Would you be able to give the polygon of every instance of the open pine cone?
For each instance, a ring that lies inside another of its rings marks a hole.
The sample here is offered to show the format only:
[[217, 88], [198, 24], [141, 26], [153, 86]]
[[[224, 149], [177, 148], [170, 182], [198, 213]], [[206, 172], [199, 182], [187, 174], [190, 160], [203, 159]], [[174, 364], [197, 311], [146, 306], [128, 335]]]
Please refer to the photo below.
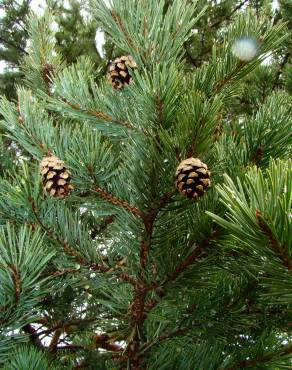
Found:
[[40, 166], [40, 170], [42, 177], [42, 181], [45, 192], [49, 194], [50, 196], [58, 198], [63, 198], [69, 194], [74, 188], [71, 182], [70, 173], [64, 165], [64, 162], [57, 157], [53, 155], [47, 155], [41, 162]]
[[191, 157], [182, 161], [179, 165], [176, 172], [176, 186], [180, 193], [188, 198], [192, 199], [196, 199], [204, 195], [207, 188], [210, 184], [210, 171], [208, 171], [207, 165], [203, 163], [200, 159]]
[[132, 56], [128, 55], [129, 56], [121, 56], [120, 58], [116, 58], [111, 64], [109, 69], [108, 78], [111, 82], [112, 86], [116, 89], [121, 89], [130, 84], [132, 79], [132, 78], [129, 72], [128, 67], [132, 68], [133, 69], [137, 67], [137, 65]]

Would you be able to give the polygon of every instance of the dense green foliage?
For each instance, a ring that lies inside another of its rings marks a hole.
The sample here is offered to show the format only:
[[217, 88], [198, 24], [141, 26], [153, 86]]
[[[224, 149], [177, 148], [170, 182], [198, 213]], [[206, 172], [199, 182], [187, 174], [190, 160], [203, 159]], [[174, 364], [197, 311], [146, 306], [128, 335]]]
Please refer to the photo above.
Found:
[[[23, 60], [27, 53], [27, 45], [29, 37], [27, 22], [27, 18], [31, 9], [31, 1], [23, 0], [19, 1], [11, 0], [2, 0], [0, 6], [1, 15], [0, 20], [0, 61], [5, 62], [4, 72], [0, 74], [0, 94], [6, 95], [8, 99], [16, 98], [16, 85], [21, 84], [24, 76], [22, 66]], [[89, 55], [98, 67], [100, 61], [100, 57], [97, 52], [95, 45], [95, 34], [97, 25], [93, 19], [89, 21], [82, 13], [82, 2], [77, 0], [61, 1], [50, 1], [43, 1], [42, 8], [47, 9], [51, 9], [55, 16], [54, 20], [57, 31], [55, 34], [56, 40], [56, 49], [67, 63], [75, 62], [78, 57], [82, 55]]]
[[5, 72], [0, 74], [0, 94], [5, 94], [9, 99], [15, 97], [15, 90], [14, 85], [20, 82], [24, 75], [19, 71], [19, 66], [23, 57], [26, 53], [25, 48], [26, 47], [27, 33], [24, 20], [29, 11], [29, 1], [24, 0], [19, 2], [14, 0], [2, 0], [0, 4], [1, 17], [0, 20], [0, 61], [6, 62]]
[[[31, 158], [18, 157], [18, 170], [2, 170], [0, 183], [0, 369], [42, 369], [218, 370], [257, 369], [274, 370], [291, 368], [292, 248], [291, 202], [292, 197], [291, 154], [292, 149], [291, 50], [291, 7], [289, 1], [280, 1], [280, 9], [272, 10], [272, 1], [214, 1], [112, 0], [109, 5], [104, 0], [89, 0], [87, 14], [106, 34], [106, 54], [98, 69], [90, 45], [80, 58], [77, 44], [68, 46], [70, 29], [82, 32], [70, 19], [62, 45], [59, 31], [50, 27], [60, 14], [48, 10], [42, 17], [31, 14], [28, 25], [29, 45], [24, 63], [25, 77], [17, 92], [17, 103], [3, 97], [0, 102], [1, 126], [6, 135]], [[200, 158], [210, 168], [212, 185], [203, 197], [194, 202], [183, 197], [175, 188], [175, 171], [180, 162], [191, 156]], [[39, 172], [41, 159], [51, 152], [64, 161], [71, 174], [75, 189], [66, 199], [53, 199], [44, 193]], [[139, 66], [131, 72], [134, 83], [120, 91], [113, 90], [104, 73], [109, 58], [131, 54]], [[234, 42], [248, 37], [257, 42], [256, 56], [244, 60], [234, 53]], [[62, 47], [72, 58], [64, 62]]]

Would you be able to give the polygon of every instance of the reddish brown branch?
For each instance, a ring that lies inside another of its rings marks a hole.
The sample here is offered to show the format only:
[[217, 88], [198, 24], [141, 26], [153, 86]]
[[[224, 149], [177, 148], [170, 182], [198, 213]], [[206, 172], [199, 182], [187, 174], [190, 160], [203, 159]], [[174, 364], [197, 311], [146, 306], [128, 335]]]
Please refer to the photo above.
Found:
[[219, 233], [217, 229], [211, 233], [211, 235], [206, 238], [201, 244], [197, 246], [195, 250], [179, 265], [173, 273], [168, 279], [167, 282], [176, 280], [181, 273], [185, 271], [188, 267], [194, 263], [208, 245], [217, 237]]
[[132, 40], [130, 36], [126, 30], [124, 25], [122, 21], [120, 16], [118, 15], [112, 9], [111, 14], [114, 20], [119, 27], [122, 32], [125, 36], [128, 43], [131, 48], [135, 48], [133, 44]]
[[96, 188], [91, 189], [91, 191], [97, 193], [104, 199], [113, 204], [125, 209], [131, 213], [137, 216], [141, 217], [143, 216], [143, 212], [142, 212], [137, 208], [130, 205], [126, 202], [111, 194], [104, 190], [99, 187], [94, 187]]
[[158, 205], [142, 215], [145, 231], [145, 235], [140, 245], [140, 265], [139, 280], [135, 285], [133, 302], [130, 307], [131, 325], [135, 333], [132, 340], [128, 345], [121, 362], [129, 361], [131, 365], [131, 369], [141, 369], [141, 364], [144, 356], [139, 353], [143, 336], [143, 326], [147, 316], [146, 309], [146, 303], [148, 292], [157, 287], [157, 283], [147, 283], [145, 277], [151, 246], [154, 223], [158, 214], [161, 210], [170, 200], [173, 194], [172, 192], [159, 199]]
[[80, 345], [71, 344], [69, 345], [63, 345], [56, 348], [57, 351], [67, 350], [74, 351], [74, 352], [78, 350], [87, 350], [89, 349], [84, 346]]
[[253, 155], [251, 159], [251, 162], [255, 164], [256, 165], [258, 165], [264, 154], [264, 148], [263, 146], [259, 146], [256, 151]]
[[[188, 332], [193, 330], [194, 328], [192, 327], [190, 328], [179, 328], [170, 333], [157, 337], [159, 338], [155, 341], [159, 342], [170, 339], [174, 337], [182, 335]], [[149, 343], [145, 345], [146, 346], [150, 345], [149, 344]]]
[[[76, 260], [79, 264], [98, 272], [105, 273], [110, 273], [114, 271], [113, 267], [109, 267], [95, 263], [91, 263], [84, 258], [73, 248], [68, 244], [68, 242], [63, 240], [53, 233], [53, 232], [50, 228], [46, 227], [40, 219], [34, 201], [31, 199], [28, 200], [31, 202], [33, 212], [35, 216], [36, 220], [39, 225], [47, 234], [51, 239], [61, 245], [66, 254], [70, 256]], [[127, 282], [131, 282], [133, 280], [126, 274], [117, 274], [117, 277]]]
[[82, 324], [93, 322], [99, 319], [96, 317], [90, 317], [88, 318], [78, 319], [74, 319], [66, 321], [62, 321], [58, 323], [52, 327], [38, 332], [35, 332], [35, 336], [39, 337], [43, 335], [47, 335], [51, 333], [60, 329], [64, 330], [65, 331], [69, 328], [73, 326], [84, 325]]
[[92, 239], [96, 239], [94, 238], [99, 234], [104, 232], [110, 224], [111, 225], [114, 221], [114, 216], [109, 216], [105, 218], [99, 227], [95, 228], [92, 229], [90, 235]]
[[50, 273], [50, 276], [54, 277], [58, 277], [64, 275], [70, 274], [73, 273], [80, 272], [80, 269], [76, 268], [66, 268], [68, 269], [56, 270]]
[[54, 334], [50, 343], [49, 348], [49, 352], [54, 353], [56, 353], [58, 345], [59, 340], [61, 335], [62, 335], [62, 331], [61, 329], [57, 329]]
[[111, 122], [120, 125], [129, 129], [134, 129], [134, 127], [127, 121], [125, 121], [119, 120], [113, 117], [112, 116], [100, 111], [90, 110], [83, 109], [79, 104], [75, 104], [71, 103], [64, 99], [62, 99], [62, 101], [72, 108], [76, 110], [81, 111], [84, 113], [94, 116], [104, 121], [109, 122]]
[[228, 370], [232, 370], [243, 369], [254, 365], [261, 364], [269, 362], [275, 358], [281, 357], [285, 357], [291, 354], [292, 354], [292, 345], [290, 345], [285, 348], [280, 350], [280, 351], [269, 353], [266, 354], [261, 357], [259, 357], [247, 360], [244, 360], [234, 365], [227, 369]]
[[273, 233], [270, 227], [264, 218], [259, 210], [256, 210], [256, 216], [258, 221], [257, 222], [262, 232], [266, 237], [268, 240], [269, 245], [271, 248], [275, 253], [281, 260], [284, 265], [284, 266], [288, 268], [288, 270], [292, 270], [292, 259], [290, 258], [289, 257], [288, 253], [283, 246], [281, 246], [276, 238]]
[[13, 265], [11, 265], [10, 268], [12, 272], [12, 277], [14, 284], [14, 288], [15, 286], [14, 292], [15, 304], [17, 305], [19, 301], [21, 290], [21, 280], [19, 272], [17, 266]]
[[36, 346], [40, 348], [44, 348], [43, 343], [42, 345], [41, 341], [38, 336], [37, 331], [31, 324], [27, 324], [22, 328], [24, 332], [29, 334], [30, 335], [30, 339], [32, 343]]
[[155, 286], [161, 290], [158, 293], [159, 299], [154, 299], [147, 303], [146, 308], [147, 312], [149, 312], [159, 303], [160, 299], [164, 297], [166, 294], [166, 290], [163, 288], [169, 283], [176, 280], [187, 268], [195, 262], [201, 257], [206, 247], [215, 239], [216, 239], [219, 234], [219, 230], [215, 230], [199, 245], [198, 245], [196, 249], [183, 261], [181, 263], [169, 277], [162, 283], [162, 284]]
[[221, 80], [217, 82], [217, 83], [213, 88], [213, 92], [216, 93], [234, 77], [247, 63], [246, 61], [240, 61], [232, 71]]
[[124, 348], [118, 344], [109, 342], [110, 341], [110, 337], [106, 334], [102, 334], [100, 335], [96, 335], [95, 338], [95, 344], [96, 348], [100, 348], [108, 350], [108, 351], [119, 352], [124, 350]]

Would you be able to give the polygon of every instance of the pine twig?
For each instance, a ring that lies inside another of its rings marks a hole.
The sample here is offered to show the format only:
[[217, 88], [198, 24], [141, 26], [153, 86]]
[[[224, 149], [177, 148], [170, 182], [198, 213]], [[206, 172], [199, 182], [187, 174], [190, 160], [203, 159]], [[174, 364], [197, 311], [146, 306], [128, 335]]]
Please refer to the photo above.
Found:
[[184, 272], [188, 267], [194, 263], [208, 245], [218, 236], [219, 232], [218, 230], [215, 230], [199, 245], [195, 249], [175, 270], [172, 274], [168, 279], [167, 282], [176, 280], [182, 272]]
[[63, 329], [65, 332], [68, 327], [86, 323], [89, 323], [98, 320], [98, 318], [96, 317], [91, 317], [87, 318], [79, 319], [75, 319], [64, 321], [62, 321], [58, 323], [52, 327], [35, 333], [35, 336], [39, 337], [43, 335], [47, 335], [51, 333], [60, 329]]
[[128, 43], [131, 47], [131, 48], [135, 48], [133, 44], [132, 40], [130, 36], [126, 30], [124, 25], [122, 21], [120, 16], [116, 14], [116, 13], [113, 9], [111, 12], [111, 15], [115, 22], [121, 30], [124, 35], [125, 36]]
[[240, 61], [230, 73], [221, 80], [217, 82], [215, 86], [213, 87], [213, 91], [214, 93], [218, 93], [222, 88], [225, 85], [241, 70], [248, 62], [246, 61]]
[[109, 351], [115, 352], [119, 352], [124, 350], [124, 348], [118, 344], [109, 342], [110, 338], [107, 334], [102, 334], [100, 335], [96, 335], [94, 339], [96, 348], [100, 348], [105, 349]]
[[24, 332], [30, 335], [30, 339], [33, 344], [37, 347], [41, 348], [45, 348], [44, 347], [41, 341], [38, 336], [37, 331], [31, 324], [26, 324], [22, 329]]
[[65, 268], [67, 269], [56, 270], [50, 273], [50, 276], [54, 277], [58, 277], [64, 275], [71, 274], [76, 272], [80, 272], [80, 269], [78, 268]]
[[[201, 244], [197, 246], [197, 247], [175, 270], [162, 284], [157, 284], [155, 287], [161, 290], [158, 294], [160, 299], [161, 299], [166, 295], [166, 291], [162, 288], [169, 283], [176, 280], [181, 274], [201, 256], [205, 248], [215, 239], [216, 239], [219, 234], [219, 230], [214, 230]], [[150, 312], [159, 303], [159, 299], [152, 299], [146, 306], [147, 312]]]
[[130, 362], [133, 369], [140, 369], [140, 366], [143, 359], [143, 355], [139, 354], [141, 343], [141, 338], [143, 330], [143, 326], [147, 316], [146, 307], [146, 300], [149, 291], [157, 287], [156, 283], [147, 283], [145, 280], [145, 273], [149, 256], [151, 245], [154, 224], [158, 214], [165, 205], [169, 202], [172, 197], [173, 193], [168, 193], [159, 200], [158, 205], [142, 215], [145, 231], [145, 236], [141, 242], [140, 247], [140, 267], [139, 278], [134, 287], [134, 298], [130, 307], [131, 321], [131, 325], [135, 333], [132, 340], [128, 345], [122, 360], [122, 362], [126, 360]]
[[249, 0], [244, 0], [236, 6], [229, 14], [230, 15], [225, 16], [224, 18], [217, 21], [211, 24], [208, 28], [214, 28], [218, 26], [224, 21], [229, 20], [232, 16], [232, 15], [242, 8]]
[[93, 191], [91, 192], [97, 193], [104, 199], [113, 204], [125, 209], [131, 213], [137, 216], [141, 217], [143, 216], [143, 212], [142, 212], [137, 208], [128, 204], [128, 203], [109, 193], [105, 190], [102, 189], [98, 186], [90, 190]]
[[58, 347], [58, 343], [61, 335], [62, 335], [62, 331], [61, 329], [57, 329], [54, 334], [52, 338], [48, 350], [49, 348], [49, 352], [54, 353], [56, 353]]
[[273, 85], [272, 90], [276, 90], [275, 89], [279, 83], [279, 80], [285, 66], [289, 60], [290, 54], [290, 52], [287, 52], [284, 57], [282, 62], [281, 63], [277, 72]]
[[287, 270], [292, 270], [292, 261], [284, 247], [280, 245], [278, 241], [274, 235], [270, 227], [264, 218], [259, 210], [256, 210], [257, 223], [262, 233], [267, 237], [269, 244], [271, 248], [281, 260], [284, 265], [289, 269]]
[[12, 277], [14, 284], [15, 289], [14, 293], [15, 303], [17, 305], [19, 301], [21, 290], [21, 281], [19, 272], [17, 266], [13, 265], [11, 265], [10, 268], [12, 272]]
[[280, 357], [284, 357], [288, 355], [292, 354], [292, 345], [288, 346], [285, 346], [287, 347], [276, 352], [274, 352], [268, 353], [260, 357], [252, 358], [253, 359], [244, 360], [225, 370], [234, 370], [243, 369], [254, 365], [267, 363], [274, 359], [275, 358]]
[[[45, 226], [39, 217], [34, 201], [31, 199], [29, 199], [30, 203], [31, 203], [33, 212], [35, 217], [38, 224], [47, 234], [52, 240], [56, 242], [63, 247], [65, 253], [73, 258], [80, 264], [95, 271], [103, 273], [109, 273], [113, 272], [112, 267], [109, 267], [95, 263], [91, 263], [84, 258], [71, 247], [68, 242], [63, 240], [53, 233], [52, 230]], [[116, 277], [121, 279], [129, 283], [133, 281], [131, 277], [126, 274], [117, 274]]]
[[92, 116], [94, 116], [104, 121], [109, 122], [116, 123], [114, 124], [120, 125], [129, 129], [134, 129], [134, 127], [127, 121], [125, 121], [119, 120], [103, 112], [94, 110], [91, 109], [91, 110], [82, 109], [80, 105], [78, 104], [74, 104], [69, 102], [65, 99], [62, 99], [62, 101], [72, 108], [76, 110], [81, 111]]
[[160, 336], [158, 339], [159, 342], [169, 339], [170, 339], [177, 336], [182, 335], [188, 332], [189, 331], [193, 330], [193, 327], [189, 328], [179, 328], [176, 330], [168, 334]]

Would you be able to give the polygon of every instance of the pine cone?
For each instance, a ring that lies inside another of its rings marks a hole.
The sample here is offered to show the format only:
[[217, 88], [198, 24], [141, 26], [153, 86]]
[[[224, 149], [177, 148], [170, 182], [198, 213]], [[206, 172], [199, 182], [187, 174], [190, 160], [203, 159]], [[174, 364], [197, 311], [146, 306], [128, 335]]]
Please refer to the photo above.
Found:
[[111, 82], [112, 86], [116, 89], [121, 89], [130, 84], [132, 80], [132, 78], [129, 72], [128, 67], [132, 68], [133, 69], [137, 67], [137, 65], [133, 58], [129, 55], [130, 56], [123, 56], [119, 58], [116, 58], [111, 64], [111, 65], [109, 69], [108, 78]]
[[73, 190], [73, 185], [69, 182], [71, 182], [70, 173], [66, 168], [63, 161], [53, 155], [48, 155], [41, 161], [40, 168], [41, 173], [42, 177], [42, 181], [44, 189], [50, 196], [58, 198], [62, 198], [66, 196]]
[[207, 165], [203, 163], [200, 159], [191, 157], [182, 161], [179, 165], [176, 172], [176, 186], [180, 193], [188, 198], [192, 199], [196, 199], [204, 195], [206, 189], [210, 184], [210, 173], [208, 170]]
[[42, 67], [42, 76], [45, 83], [49, 88], [51, 85], [51, 79], [52, 77], [55, 73], [55, 68], [52, 64], [48, 63], [45, 63]]

